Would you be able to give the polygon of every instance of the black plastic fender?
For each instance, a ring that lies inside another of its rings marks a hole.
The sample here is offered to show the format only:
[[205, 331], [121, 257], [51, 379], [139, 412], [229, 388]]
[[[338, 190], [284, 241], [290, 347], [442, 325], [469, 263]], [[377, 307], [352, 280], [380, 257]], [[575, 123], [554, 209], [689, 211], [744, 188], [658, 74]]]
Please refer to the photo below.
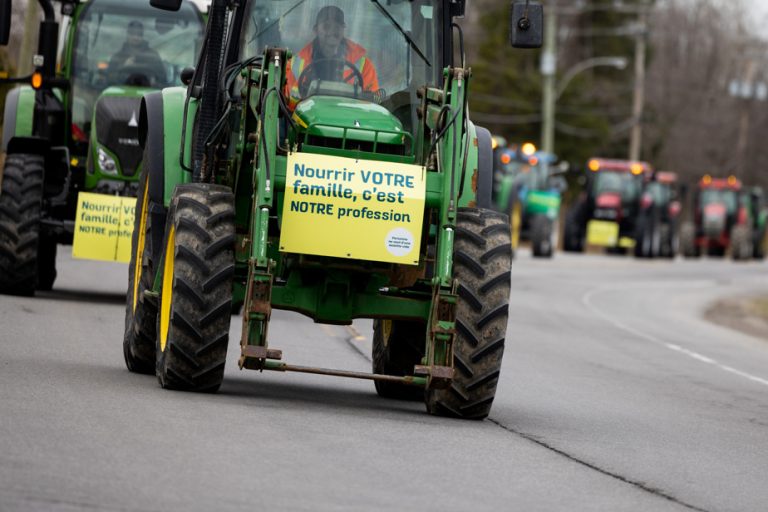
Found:
[[0, 146], [0, 151], [6, 152], [9, 142], [14, 135], [17, 119], [18, 106], [19, 100], [20, 88], [16, 88], [9, 91], [6, 97], [4, 110], [3, 123], [4, 130], [3, 131], [2, 142]]
[[143, 171], [148, 174], [149, 215], [151, 215], [152, 231], [151, 248], [154, 262], [159, 260], [165, 229], [167, 210], [164, 206], [164, 188], [165, 184], [164, 167], [165, 150], [163, 132], [164, 128], [163, 97], [161, 92], [153, 92], [143, 96], [140, 107], [139, 130], [139, 140], [144, 152], [143, 158], [144, 160]]
[[493, 177], [493, 158], [492, 137], [490, 131], [482, 127], [476, 126], [476, 134], [478, 142], [478, 167], [477, 196], [476, 201], [477, 207], [488, 209], [493, 209], [492, 199]]

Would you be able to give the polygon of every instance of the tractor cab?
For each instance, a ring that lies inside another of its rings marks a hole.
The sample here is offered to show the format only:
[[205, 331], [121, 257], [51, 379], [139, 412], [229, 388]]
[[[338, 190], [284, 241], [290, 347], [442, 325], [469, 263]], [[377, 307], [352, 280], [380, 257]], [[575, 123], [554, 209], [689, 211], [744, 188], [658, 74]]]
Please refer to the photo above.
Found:
[[588, 182], [588, 196], [590, 201], [594, 203], [595, 211], [595, 218], [610, 219], [621, 221], [630, 218], [637, 213], [641, 195], [644, 185], [649, 181], [652, 174], [652, 170], [648, 163], [594, 158], [588, 162], [589, 175]]
[[177, 13], [162, 12], [142, 2], [126, 2], [119, 0], [95, 0], [86, 4], [74, 20], [71, 60], [67, 63], [71, 68], [71, 136], [73, 144], [82, 152], [81, 142], [89, 145], [84, 188], [101, 193], [136, 195], [136, 182], [141, 161], [138, 133], [139, 108], [142, 95], [152, 90], [181, 84], [181, 70], [193, 65], [203, 34], [203, 19], [194, 4], [185, 2]]
[[282, 128], [292, 144], [300, 144], [305, 152], [317, 148], [333, 148], [340, 154], [364, 153], [370, 155], [384, 155], [399, 161], [412, 163], [416, 160], [415, 129], [419, 123], [417, 109], [428, 84], [441, 84], [443, 55], [440, 51], [445, 33], [442, 25], [450, 14], [448, 4], [432, 0], [420, 0], [408, 2], [376, 2], [340, 1], [331, 6], [326, 1], [308, 0], [297, 4], [280, 0], [248, 1], [239, 44], [239, 59], [244, 60], [260, 56], [266, 47], [286, 49], [290, 59], [285, 71], [286, 81], [283, 91], [287, 107], [292, 113], [290, 125]]
[[707, 174], [699, 183], [697, 193], [694, 199], [695, 203], [694, 208], [697, 223], [701, 224], [703, 233], [707, 236], [719, 237], [730, 229], [737, 219], [737, 214], [740, 207], [740, 196], [742, 188], [741, 182], [733, 176], [726, 178], [713, 178]]

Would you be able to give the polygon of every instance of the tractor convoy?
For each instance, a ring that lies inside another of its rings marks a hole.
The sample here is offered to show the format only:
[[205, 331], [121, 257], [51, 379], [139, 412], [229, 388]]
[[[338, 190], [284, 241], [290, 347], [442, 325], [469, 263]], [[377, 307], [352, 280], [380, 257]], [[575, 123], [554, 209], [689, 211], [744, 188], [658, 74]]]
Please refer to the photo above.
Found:
[[[0, 294], [32, 295], [36, 290], [50, 290], [56, 278], [57, 244], [71, 244], [78, 231], [102, 230], [102, 239], [118, 239], [120, 232], [131, 234], [120, 226], [121, 208], [98, 203], [103, 196], [136, 196], [142, 157], [138, 134], [139, 107], [143, 93], [179, 83], [182, 69], [192, 65], [204, 25], [201, 15], [194, 4], [185, 2], [176, 14], [159, 11], [142, 2], [115, 0], [64, 0], [60, 2], [63, 28], [60, 35], [52, 1], [40, 0], [43, 13], [34, 73], [30, 76], [4, 80], [25, 84], [12, 90], [6, 98], [1, 152], [5, 154], [0, 199]], [[82, 224], [97, 219], [99, 227]], [[2, 3], [9, 14], [11, 1]], [[117, 251], [115, 241], [111, 246], [111, 256]], [[81, 192], [98, 194], [94, 196], [80, 196]]]

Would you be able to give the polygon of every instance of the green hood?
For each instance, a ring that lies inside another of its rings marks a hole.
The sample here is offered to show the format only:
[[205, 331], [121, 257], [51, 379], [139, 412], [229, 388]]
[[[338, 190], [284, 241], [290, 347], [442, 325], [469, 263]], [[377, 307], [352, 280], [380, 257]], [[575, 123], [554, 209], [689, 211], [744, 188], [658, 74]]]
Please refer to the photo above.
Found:
[[366, 101], [348, 98], [325, 96], [313, 96], [299, 103], [296, 108], [293, 117], [302, 131], [306, 131], [308, 136], [355, 140], [371, 142], [375, 140], [380, 143], [404, 145], [406, 137], [401, 122], [382, 106]]

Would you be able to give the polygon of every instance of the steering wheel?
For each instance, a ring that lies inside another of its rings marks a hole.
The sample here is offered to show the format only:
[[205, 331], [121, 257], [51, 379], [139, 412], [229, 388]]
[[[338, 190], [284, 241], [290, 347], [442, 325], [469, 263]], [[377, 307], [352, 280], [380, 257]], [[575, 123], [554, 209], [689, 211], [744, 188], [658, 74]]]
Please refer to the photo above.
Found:
[[124, 85], [141, 86], [147, 87], [151, 86], [151, 77], [155, 76], [154, 70], [147, 66], [134, 64], [119, 67], [116, 71], [117, 76], [121, 78]]
[[[348, 83], [353, 80], [352, 85], [356, 87], [355, 94], [357, 98], [357, 86], [363, 91], [364, 80], [361, 71], [352, 63], [340, 58], [325, 58], [315, 60], [304, 68], [297, 80], [300, 96], [305, 97], [308, 91], [313, 75], [311, 72], [317, 73], [317, 65], [323, 63], [334, 62], [341, 65], [342, 81]], [[353, 75], [346, 78], [343, 77], [345, 68], [349, 68], [352, 71]]]

